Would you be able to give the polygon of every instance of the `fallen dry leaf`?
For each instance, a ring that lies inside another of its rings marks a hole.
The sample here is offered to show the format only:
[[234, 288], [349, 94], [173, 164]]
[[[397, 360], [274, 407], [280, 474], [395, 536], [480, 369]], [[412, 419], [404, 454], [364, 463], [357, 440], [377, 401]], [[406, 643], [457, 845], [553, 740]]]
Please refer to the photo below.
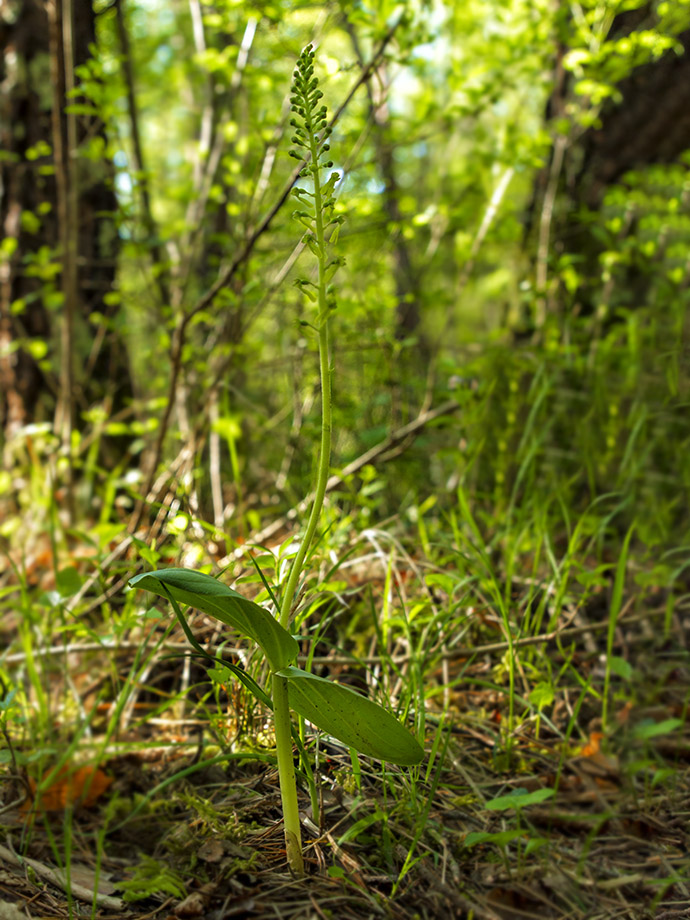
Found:
[[203, 843], [199, 848], [197, 852], [198, 858], [209, 863], [215, 863], [220, 861], [224, 854], [224, 848], [222, 842], [217, 839], [210, 839]]
[[200, 892], [193, 892], [174, 908], [173, 913], [176, 917], [188, 919], [202, 917], [205, 913], [206, 905], [205, 900]]
[[592, 732], [590, 735], [589, 742], [585, 745], [583, 747], [580, 754], [585, 757], [591, 757], [598, 753], [600, 749], [600, 743], [604, 736], [602, 732]]
[[37, 796], [36, 791], [40, 783], [33, 778], [28, 778], [32, 794], [20, 807], [21, 813], [25, 815], [34, 810], [47, 811], [61, 811], [68, 807], [92, 807], [111, 784], [113, 780], [100, 769], [92, 766], [83, 766], [70, 773], [68, 767], [60, 770], [51, 784]]

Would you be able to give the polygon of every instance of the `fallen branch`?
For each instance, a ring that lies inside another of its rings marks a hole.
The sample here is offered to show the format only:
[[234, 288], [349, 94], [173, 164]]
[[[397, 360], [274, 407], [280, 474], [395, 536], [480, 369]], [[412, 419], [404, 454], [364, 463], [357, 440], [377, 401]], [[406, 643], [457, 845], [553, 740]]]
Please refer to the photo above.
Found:
[[77, 899], [87, 904], [91, 904], [95, 901], [101, 907], [120, 912], [124, 911], [124, 902], [119, 898], [100, 893], [76, 882], [63, 875], [59, 870], [53, 869], [32, 858], [20, 856], [4, 846], [0, 845], [0, 857], [5, 863], [21, 868], [29, 867], [39, 876], [51, 884], [72, 895]]
[[[503, 641], [471, 647], [461, 647], [444, 651], [435, 657], [439, 660], [454, 660], [501, 652], [555, 641], [573, 638], [586, 633], [604, 631], [609, 627], [609, 618], [600, 621], [584, 625], [553, 630], [547, 633], [515, 639], [510, 643]], [[101, 651], [131, 651], [141, 649], [143, 643], [127, 641], [122, 642], [106, 641], [52, 646], [31, 652], [35, 658], [68, 654]], [[414, 654], [387, 656], [316, 656], [298, 655], [297, 662], [309, 661], [313, 664], [346, 665], [355, 663], [361, 665], [376, 665], [385, 662], [401, 665], [416, 659]], [[653, 610], [649, 610], [633, 616], [626, 616], [618, 621], [619, 626], [648, 622], [652, 617], [666, 616], [666, 606]], [[218, 657], [243, 659], [247, 653], [245, 649], [225, 646], [217, 652]], [[189, 643], [163, 642], [160, 646], [160, 650], [183, 654], [189, 652]], [[22, 662], [26, 659], [26, 652], [17, 652], [1, 658], [4, 665]]]
[[[460, 404], [452, 399], [437, 407], [423, 412], [411, 422], [395, 430], [382, 441], [351, 462], [338, 473], [331, 476], [328, 480], [326, 488], [327, 493], [339, 486], [350, 476], [387, 454], [391, 449], [407, 439], [414, 436], [418, 431], [437, 418], [453, 413], [460, 408]], [[288, 511], [286, 515], [276, 520], [260, 531], [253, 535], [251, 543], [260, 544], [281, 530], [287, 524], [295, 520], [310, 504], [313, 498], [313, 493], [309, 493], [299, 504]], [[232, 558], [236, 560], [242, 557], [246, 551], [244, 545], [233, 551]]]

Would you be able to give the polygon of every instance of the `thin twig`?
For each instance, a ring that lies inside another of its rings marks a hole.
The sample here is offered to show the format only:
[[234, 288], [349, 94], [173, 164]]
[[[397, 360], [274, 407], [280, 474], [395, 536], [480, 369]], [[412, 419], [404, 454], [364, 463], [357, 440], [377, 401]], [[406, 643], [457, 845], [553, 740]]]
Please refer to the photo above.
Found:
[[[608, 628], [610, 622], [607, 618], [595, 623], [553, 631], [533, 636], [513, 640], [512, 644], [505, 641], [444, 651], [437, 657], [439, 661], [449, 661], [506, 651], [510, 648], [522, 648], [574, 637], [592, 631], [602, 631]], [[100, 651], [131, 651], [141, 649], [142, 642], [126, 642], [104, 641], [53, 646], [32, 651], [33, 657], [46, 657]], [[374, 665], [390, 662], [399, 665], [415, 660], [419, 656], [408, 654], [395, 656], [370, 655], [366, 656], [316, 656], [298, 655], [297, 660], [301, 662], [310, 661], [316, 664], [341, 665], [355, 664]], [[650, 617], [663, 616], [667, 613], [665, 607], [624, 618], [618, 625], [630, 625], [647, 621]], [[246, 649], [224, 646], [218, 653], [218, 657], [241, 659], [246, 656]], [[166, 651], [182, 654], [190, 653], [189, 643], [165, 642], [159, 647]], [[17, 664], [27, 659], [24, 651], [8, 655], [1, 659], [3, 664]]]
[[[193, 166], [193, 186], [196, 194], [198, 195], [201, 185], [203, 173], [203, 166], [208, 154], [211, 144], [213, 129], [215, 88], [212, 75], [209, 71], [206, 76], [206, 84], [205, 88], [206, 100], [203, 106], [200, 121], [200, 127], [198, 147]], [[192, 31], [196, 54], [201, 57], [206, 54], [207, 48], [204, 29], [203, 16], [200, 0], [189, 0], [189, 5], [192, 24]]]
[[[416, 333], [419, 347], [424, 354], [428, 349], [428, 344], [419, 329], [419, 301], [420, 281], [419, 270], [413, 263], [411, 249], [401, 229], [404, 223], [399, 203], [401, 197], [391, 139], [391, 122], [388, 100], [390, 83], [383, 63], [376, 70], [376, 80], [367, 81], [366, 85], [375, 154], [383, 183], [382, 208], [387, 220], [387, 230], [393, 251], [394, 275], [397, 305], [396, 312], [396, 334], [400, 339]], [[364, 67], [364, 60], [355, 28], [345, 14], [343, 21], [360, 66]]]
[[[328, 480], [326, 487], [327, 493], [341, 485], [347, 477], [353, 475], [365, 466], [379, 460], [396, 445], [408, 438], [433, 420], [456, 411], [461, 407], [457, 402], [450, 400], [433, 409], [423, 412], [411, 422], [397, 429], [381, 442], [370, 449], [342, 469], [340, 473], [332, 475]], [[298, 517], [309, 505], [313, 497], [311, 493], [283, 516], [252, 536], [251, 543], [261, 544]], [[244, 545], [235, 549], [231, 555], [234, 560], [241, 559], [246, 550]]]
[[[178, 273], [178, 289], [176, 293], [181, 303], [190, 279], [196, 254], [199, 248], [204, 227], [203, 216], [211, 193], [212, 187], [226, 147], [226, 138], [223, 130], [217, 129], [212, 144], [208, 138], [209, 145], [202, 158], [200, 148], [200, 160], [205, 161], [205, 165], [199, 176], [199, 184], [194, 197], [189, 204], [184, 222], [189, 229], [185, 233], [181, 244], [182, 258]], [[236, 97], [241, 85], [259, 20], [250, 15], [246, 24], [230, 86], [232, 97]]]
[[[194, 317], [210, 306], [220, 292], [225, 289], [240, 268], [249, 258], [258, 240], [266, 232], [289, 197], [293, 186], [307, 162], [306, 158], [296, 166], [274, 204], [248, 237], [244, 245], [228, 265], [220, 274], [217, 280], [197, 301], [192, 308], [182, 315], [172, 335], [171, 348], [171, 367], [166, 404], [159, 426], [155, 443], [149, 463], [144, 494], [149, 492], [162, 454], [163, 444], [175, 402], [184, 346], [188, 327]], [[335, 125], [361, 85], [368, 80], [399, 25], [399, 19], [390, 29], [367, 66], [362, 72], [330, 121], [330, 126]], [[133, 512], [129, 527], [130, 533], [136, 532], [144, 512], [145, 502], [139, 502]]]

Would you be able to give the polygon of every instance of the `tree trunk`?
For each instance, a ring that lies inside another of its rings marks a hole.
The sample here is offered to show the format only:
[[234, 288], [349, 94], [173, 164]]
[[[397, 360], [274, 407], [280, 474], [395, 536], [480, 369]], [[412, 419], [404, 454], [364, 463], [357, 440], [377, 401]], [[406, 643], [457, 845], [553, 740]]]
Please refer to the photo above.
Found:
[[[106, 158], [77, 156], [86, 144], [104, 146], [104, 125], [96, 115], [72, 115], [77, 124], [68, 126], [65, 105], [82, 99], [64, 99], [65, 70], [73, 65], [64, 56], [64, 21], [61, 1], [55, 0], [49, 11], [39, 0], [23, 0], [14, 6], [14, 20], [0, 22], [0, 225], [5, 240], [0, 256], [0, 424], [6, 443], [24, 424], [52, 419], [66, 375], [60, 365], [67, 343], [60, 344], [65, 315], [66, 270], [65, 249], [70, 239], [74, 250], [73, 289], [69, 306], [75, 315], [72, 341], [75, 378], [66, 397], [76, 425], [83, 410], [105, 400], [110, 408], [121, 408], [132, 392], [126, 353], [119, 334], [112, 328], [119, 307], [110, 305], [119, 243], [114, 217], [117, 203], [113, 188], [113, 170]], [[90, 0], [71, 0], [71, 54], [75, 68], [90, 60], [89, 45], [95, 42], [95, 18]], [[71, 207], [64, 208], [64, 195], [73, 196]], [[60, 195], [60, 180], [68, 182]]]
[[[392, 234], [392, 247], [397, 304], [395, 336], [400, 341], [412, 336], [417, 336], [418, 348], [424, 359], [428, 359], [429, 349], [422, 326], [420, 306], [421, 299], [419, 274], [413, 262], [408, 244], [400, 231], [403, 222], [399, 204], [400, 193], [393, 155], [394, 145], [391, 133], [390, 115], [387, 101], [389, 79], [386, 64], [382, 61], [365, 84], [369, 101], [369, 111], [372, 124], [372, 136], [381, 178], [383, 183], [382, 206]], [[364, 60], [357, 34], [352, 24], [346, 18], [344, 23], [361, 67], [364, 67]]]

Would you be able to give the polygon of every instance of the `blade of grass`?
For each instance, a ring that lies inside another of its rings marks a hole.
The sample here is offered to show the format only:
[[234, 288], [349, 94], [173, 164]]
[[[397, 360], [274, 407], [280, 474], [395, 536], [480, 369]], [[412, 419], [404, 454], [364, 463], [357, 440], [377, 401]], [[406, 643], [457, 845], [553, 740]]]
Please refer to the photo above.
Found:
[[607, 633], [606, 658], [602, 707], [602, 725], [605, 733], [609, 726], [609, 695], [611, 671], [611, 659], [617, 622], [622, 606], [623, 592], [627, 567], [630, 543], [635, 527], [634, 521], [627, 533], [620, 551], [614, 581], [609, 612], [609, 621]]

